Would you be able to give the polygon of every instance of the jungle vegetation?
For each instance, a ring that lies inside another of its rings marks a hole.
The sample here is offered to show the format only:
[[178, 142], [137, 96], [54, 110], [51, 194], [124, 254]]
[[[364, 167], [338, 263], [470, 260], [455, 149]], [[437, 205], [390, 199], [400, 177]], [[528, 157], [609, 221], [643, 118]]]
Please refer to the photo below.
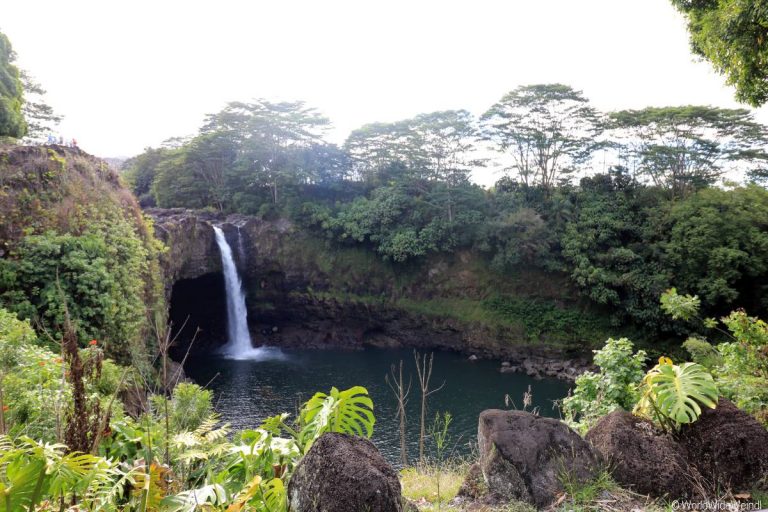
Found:
[[[150, 149], [125, 163], [125, 175], [143, 206], [203, 208], [256, 215], [266, 219], [285, 217], [334, 245], [364, 247], [395, 264], [418, 264], [435, 255], [450, 255], [466, 249], [482, 255], [493, 268], [503, 273], [524, 266], [565, 274], [584, 297], [609, 311], [615, 324], [630, 322], [650, 332], [673, 328], [658, 308], [658, 296], [674, 284], [684, 292], [699, 295], [706, 314], [722, 314], [739, 305], [757, 314], [765, 311], [764, 294], [768, 273], [766, 218], [768, 194], [759, 183], [766, 165], [768, 133], [746, 110], [698, 106], [664, 107], [605, 113], [597, 111], [582, 93], [561, 83], [522, 86], [505, 95], [478, 119], [465, 110], [435, 112], [392, 123], [373, 123], [354, 130], [341, 146], [328, 142], [324, 136], [330, 121], [302, 102], [235, 102], [208, 117], [196, 136]], [[472, 175], [491, 165], [495, 158], [504, 168], [494, 187], [484, 188], [473, 182]]]

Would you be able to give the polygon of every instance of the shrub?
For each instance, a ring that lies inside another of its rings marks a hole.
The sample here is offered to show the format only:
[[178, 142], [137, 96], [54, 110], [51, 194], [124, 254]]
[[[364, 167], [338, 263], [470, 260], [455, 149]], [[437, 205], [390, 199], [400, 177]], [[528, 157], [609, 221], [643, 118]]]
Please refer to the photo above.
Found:
[[634, 347], [631, 341], [625, 338], [615, 339], [610, 338], [602, 349], [595, 351], [594, 363], [599, 367], [599, 372], [586, 372], [577, 378], [573, 393], [562, 401], [562, 409], [565, 415], [565, 421], [573, 427], [584, 432], [601, 417], [618, 408], [630, 410], [641, 397], [637, 387], [644, 375], [643, 368], [648, 355], [642, 349], [633, 354]]

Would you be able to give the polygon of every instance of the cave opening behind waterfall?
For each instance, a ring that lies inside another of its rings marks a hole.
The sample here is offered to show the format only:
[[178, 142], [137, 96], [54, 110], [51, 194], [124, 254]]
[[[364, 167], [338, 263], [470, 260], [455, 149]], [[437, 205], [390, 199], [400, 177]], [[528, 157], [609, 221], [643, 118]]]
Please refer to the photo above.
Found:
[[224, 277], [222, 273], [209, 273], [196, 278], [180, 280], [173, 284], [170, 301], [169, 320], [172, 330], [172, 335], [177, 337], [172, 352], [173, 359], [179, 360], [183, 358], [194, 336], [195, 340], [192, 351], [197, 353], [211, 351], [225, 344], [227, 339], [227, 310]]

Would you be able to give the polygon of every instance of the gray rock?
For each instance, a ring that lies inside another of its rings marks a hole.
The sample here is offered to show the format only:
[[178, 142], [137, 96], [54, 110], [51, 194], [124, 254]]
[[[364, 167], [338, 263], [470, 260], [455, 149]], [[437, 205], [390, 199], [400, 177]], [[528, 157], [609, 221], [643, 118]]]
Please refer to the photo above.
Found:
[[490, 493], [504, 500], [522, 500], [540, 508], [547, 507], [562, 489], [561, 478], [565, 473], [574, 481], [586, 481], [592, 478], [600, 468], [599, 460], [588, 443], [563, 423], [555, 419], [541, 417], [522, 411], [485, 410], [479, 417], [478, 438], [481, 471]]

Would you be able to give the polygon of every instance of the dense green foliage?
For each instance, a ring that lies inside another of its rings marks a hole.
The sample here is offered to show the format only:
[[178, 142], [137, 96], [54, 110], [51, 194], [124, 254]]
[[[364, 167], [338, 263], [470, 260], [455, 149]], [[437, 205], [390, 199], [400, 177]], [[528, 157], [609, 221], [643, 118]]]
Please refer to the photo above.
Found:
[[[700, 336], [690, 338], [684, 345], [689, 351], [694, 361], [675, 364], [667, 357], [661, 357], [657, 365], [645, 372], [646, 353], [641, 350], [633, 354], [633, 344], [627, 339], [609, 339], [603, 348], [595, 351], [594, 363], [599, 367], [599, 372], [587, 372], [579, 376], [571, 395], [563, 400], [562, 407], [566, 422], [584, 432], [604, 415], [618, 408], [632, 411], [640, 416], [647, 417], [668, 431], [697, 420], [704, 407], [715, 408], [719, 396], [723, 395], [764, 423], [768, 423], [768, 325], [760, 319], [748, 316], [742, 311], [735, 311], [720, 320], [729, 332], [720, 331], [729, 336], [729, 340], [714, 346]], [[661, 309], [675, 320], [698, 324], [701, 329], [717, 329], [717, 320], [699, 318], [700, 298], [690, 295], [681, 295], [672, 287], [661, 296]]]
[[19, 138], [25, 135], [27, 126], [22, 113], [23, 95], [23, 86], [21, 81], [19, 69], [13, 64], [15, 57], [10, 41], [4, 34], [0, 32], [0, 137], [6, 137]]
[[35, 510], [47, 501], [69, 507], [65, 510], [148, 511], [240, 510], [280, 512], [287, 510], [285, 485], [302, 456], [324, 432], [338, 432], [371, 437], [375, 420], [372, 402], [365, 388], [360, 387], [315, 394], [301, 409], [293, 422], [286, 413], [267, 419], [259, 428], [238, 432], [231, 436], [227, 425], [219, 425], [212, 407], [212, 393], [193, 384], [178, 384], [169, 397], [162, 393], [149, 395], [150, 409], [138, 418], [123, 415], [117, 392], [135, 386], [124, 378], [129, 372], [104, 359], [97, 344], [80, 351], [87, 372], [83, 373], [87, 395], [103, 404], [95, 423], [101, 428], [90, 440], [95, 444], [90, 454], [70, 450], [62, 441], [64, 430], [71, 426], [74, 413], [73, 393], [78, 365], [72, 359], [60, 359], [40, 345], [29, 323], [0, 308], [0, 507], [0, 511]]
[[768, 35], [768, 3], [763, 0], [724, 0], [712, 1], [690, 0], [672, 0], [673, 4], [687, 17], [693, 51], [711, 62], [717, 71], [726, 76], [728, 83], [735, 86], [737, 99], [755, 106], [763, 105], [768, 99]]
[[596, 372], [585, 372], [577, 378], [572, 394], [563, 400], [562, 407], [566, 422], [583, 433], [603, 416], [618, 408], [630, 410], [641, 397], [638, 385], [643, 377], [647, 355], [642, 349], [633, 354], [634, 347], [630, 339], [607, 339], [604, 347], [595, 351], [594, 362], [600, 369]]
[[[741, 305], [758, 314], [766, 310], [761, 298], [768, 274], [764, 216], [768, 193], [754, 184], [725, 190], [711, 187], [728, 171], [760, 173], [765, 161], [766, 131], [746, 111], [694, 106], [658, 108], [602, 114], [591, 106], [582, 93], [562, 84], [523, 86], [507, 94], [478, 120], [464, 110], [435, 112], [392, 123], [372, 123], [353, 131], [341, 147], [322, 140], [327, 120], [302, 103], [233, 103], [207, 120], [196, 137], [151, 150], [127, 162], [125, 173], [144, 205], [203, 208], [259, 215], [267, 219], [286, 217], [334, 245], [367, 249], [399, 268], [468, 250], [480, 255], [501, 277], [527, 267], [565, 275], [586, 300], [582, 304], [607, 314], [615, 326], [633, 324], [651, 336], [677, 328], [658, 309], [658, 296], [674, 282], [684, 291], [701, 295], [706, 312], [720, 314]], [[509, 173], [488, 190], [471, 183], [470, 174], [485, 167], [490, 149], [497, 150]], [[605, 167], [596, 174], [596, 151], [612, 155], [626, 166]]]
[[71, 150], [19, 147], [0, 152], [0, 199], [4, 214], [0, 224], [0, 305], [30, 320], [36, 328], [53, 333], [62, 332], [67, 311], [83, 346], [91, 339], [97, 339], [111, 357], [143, 367], [148, 364], [147, 354], [156, 315], [163, 315], [163, 293], [158, 258], [161, 248], [130, 194], [119, 182], [117, 177], [104, 163]]
[[[699, 316], [700, 299], [696, 296], [678, 294], [675, 289], [670, 289], [662, 298], [662, 306], [673, 318], [695, 325], [699, 333], [685, 342], [684, 346], [690, 353], [694, 361], [710, 369], [715, 378], [721, 393], [741, 408], [756, 416], [763, 424], [768, 424], [768, 332], [768, 325], [761, 319], [748, 316], [742, 309], [732, 312], [718, 321], [713, 318], [703, 318]], [[723, 338], [723, 334], [727, 335], [726, 341], [714, 344], [706, 340], [705, 333], [717, 340]]]
[[[18, 320], [14, 314], [0, 307], [0, 400], [3, 409], [0, 415], [0, 433], [17, 437], [21, 435], [52, 442], [63, 440], [66, 422], [72, 408], [72, 384], [65, 372], [67, 365], [63, 358], [50, 350], [43, 341], [39, 339], [27, 321]], [[106, 404], [118, 390], [122, 369], [110, 360], [104, 359], [102, 350], [97, 343], [80, 350], [80, 356], [89, 370], [84, 375], [86, 392], [93, 400]], [[112, 417], [116, 420], [122, 418], [122, 406], [116, 402], [111, 409]]]

